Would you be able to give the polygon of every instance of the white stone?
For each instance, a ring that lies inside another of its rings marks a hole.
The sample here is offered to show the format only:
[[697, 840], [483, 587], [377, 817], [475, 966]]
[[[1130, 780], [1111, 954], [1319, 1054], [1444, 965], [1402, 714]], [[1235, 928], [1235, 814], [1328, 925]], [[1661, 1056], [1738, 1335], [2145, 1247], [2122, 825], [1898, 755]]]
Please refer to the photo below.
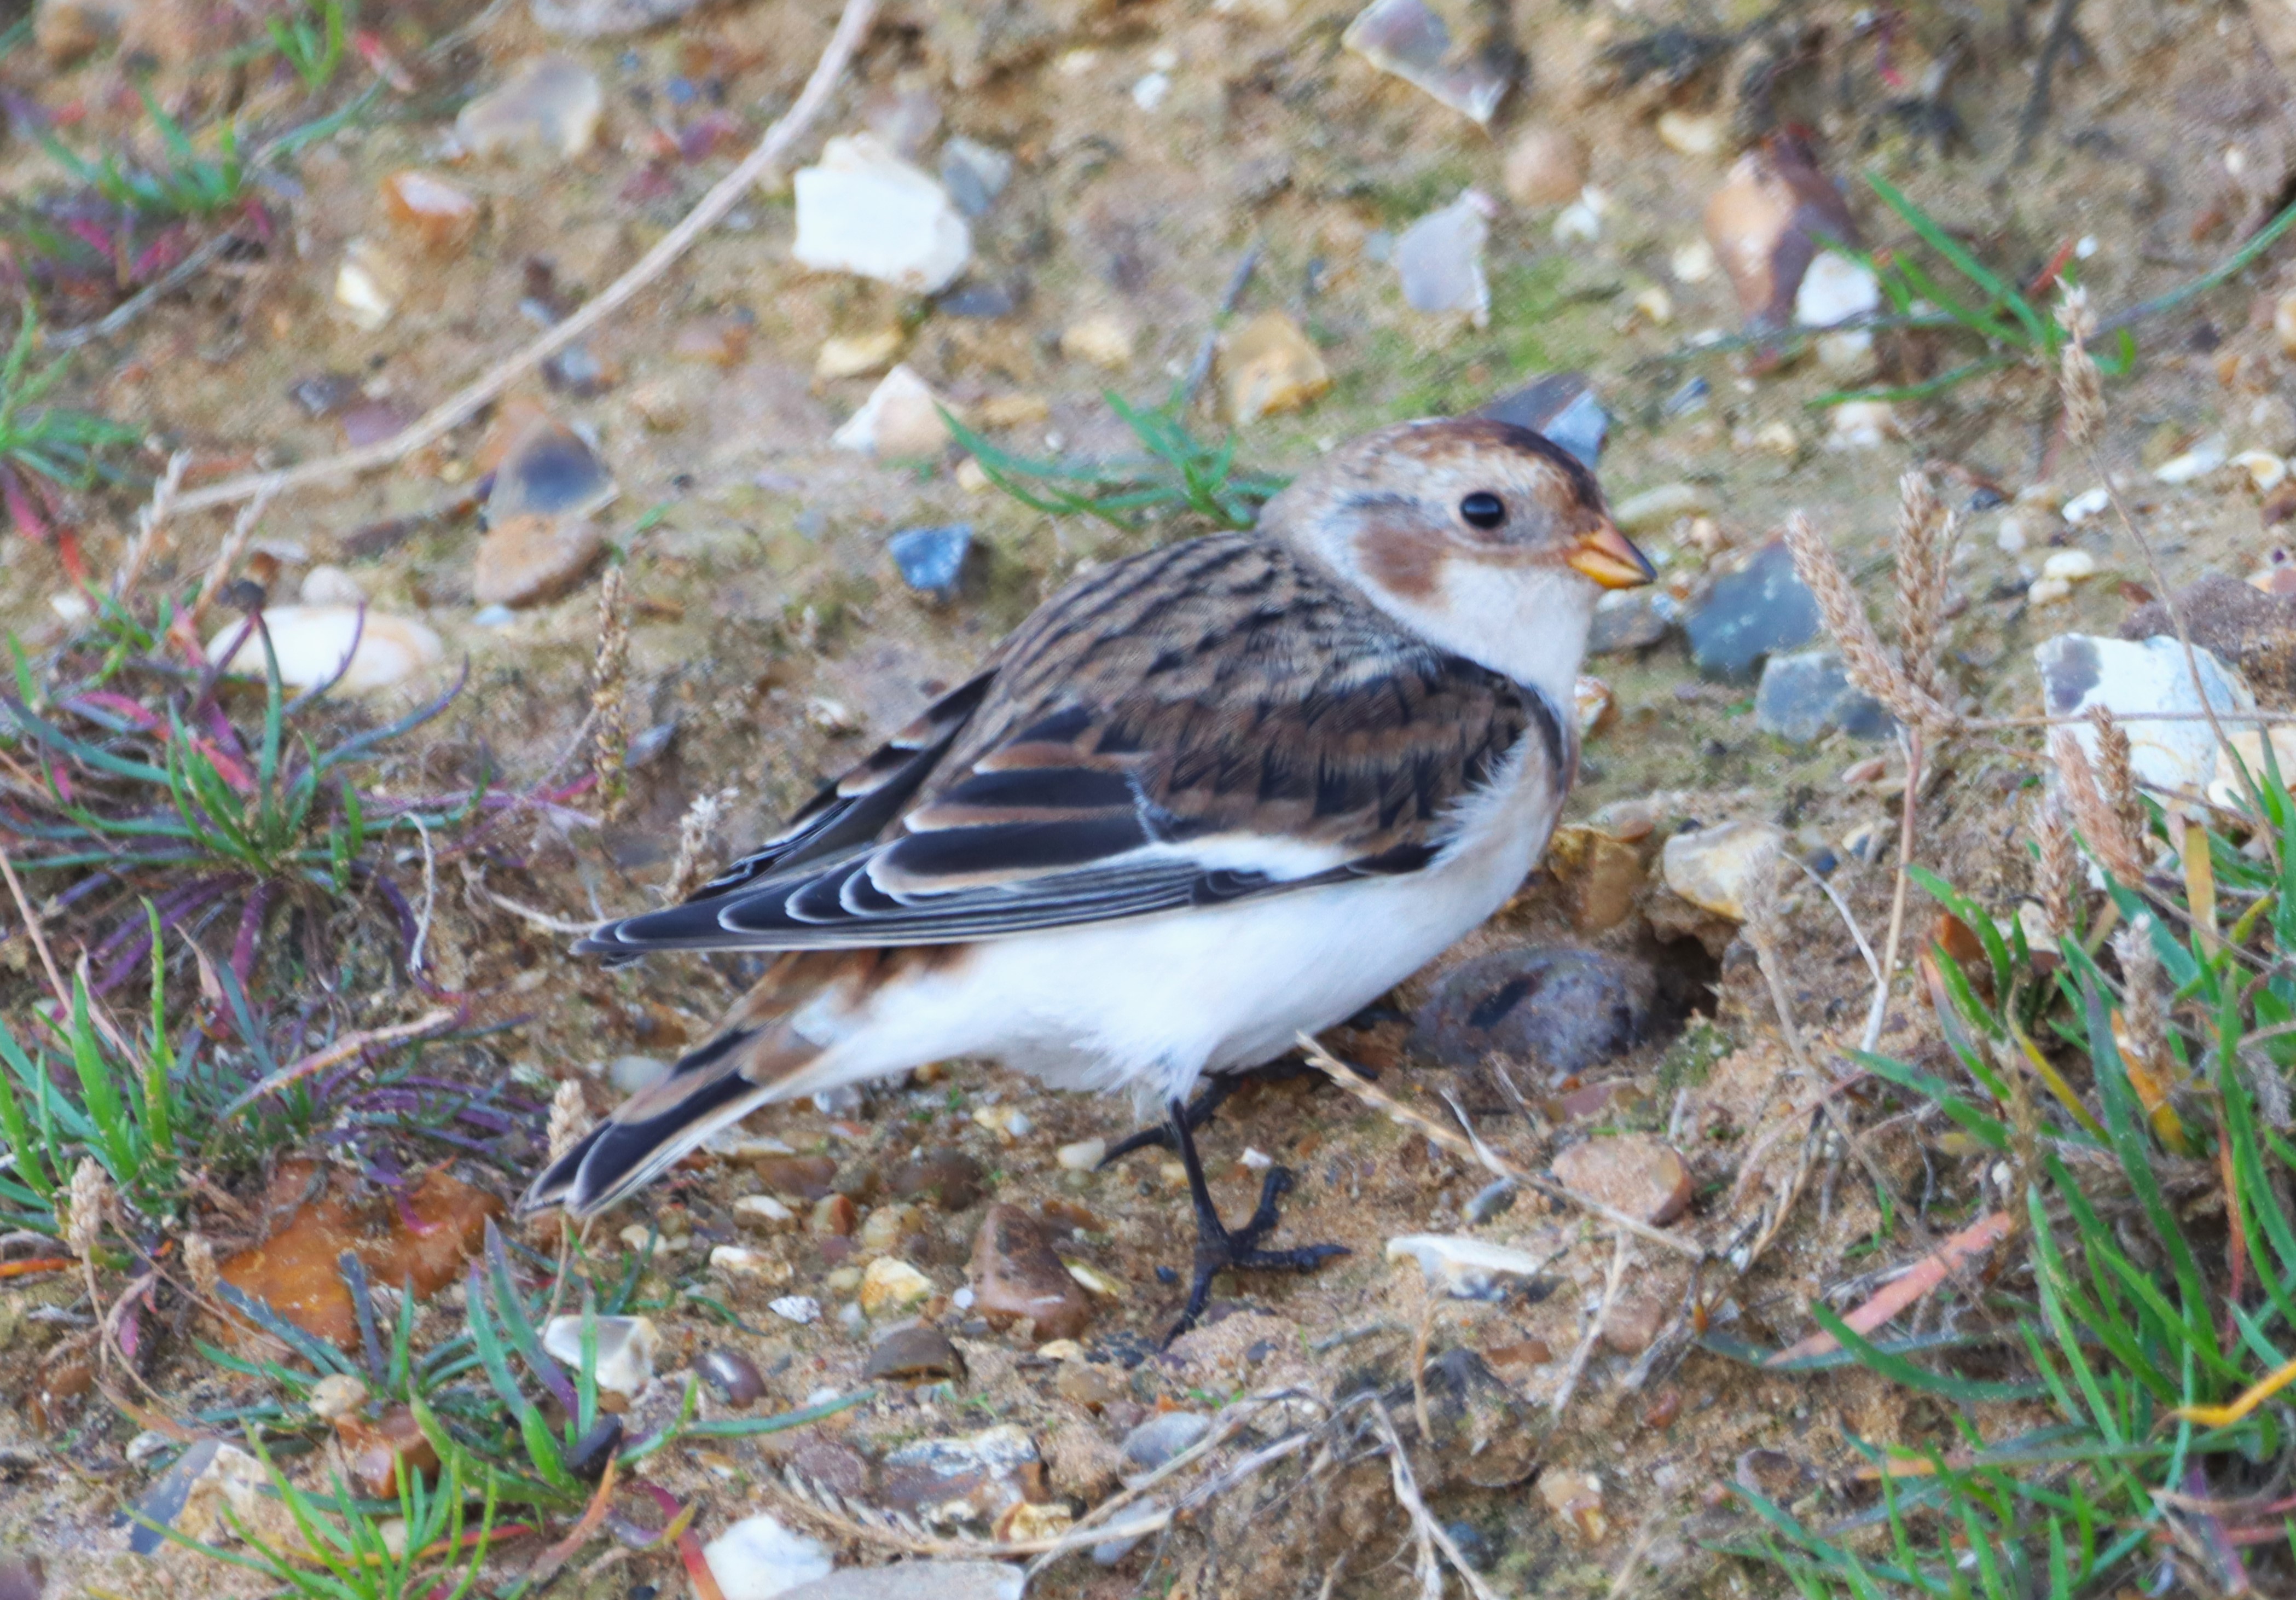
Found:
[[1676, 249], [1669, 256], [1669, 270], [1677, 282], [1685, 284], [1694, 284], [1710, 278], [1719, 266], [1711, 244], [1701, 237]]
[[863, 1310], [872, 1317], [902, 1311], [931, 1297], [935, 1289], [931, 1280], [915, 1267], [894, 1256], [882, 1256], [869, 1264], [859, 1286], [859, 1302]]
[[986, 1561], [906, 1561], [894, 1565], [848, 1568], [787, 1594], [785, 1600], [1021, 1600], [1028, 1576], [1021, 1566]]
[[794, 1228], [799, 1221], [795, 1211], [777, 1199], [764, 1193], [742, 1197], [734, 1202], [734, 1209], [739, 1218], [753, 1220], [750, 1226], [762, 1226], [775, 1229]]
[[480, 157], [512, 152], [532, 144], [569, 160], [589, 150], [603, 108], [603, 90], [596, 78], [585, 64], [567, 55], [551, 54], [526, 60], [500, 87], [472, 98], [456, 116], [456, 135], [464, 147]]
[[2267, 451], [2251, 449], [2241, 452], [2230, 458], [2229, 464], [2242, 471], [2248, 478], [2253, 489], [2259, 494], [2267, 493], [2280, 484], [2288, 476], [2288, 464], [2283, 457]]
[[1415, 1260], [1429, 1286], [1452, 1298], [1473, 1300], [1504, 1299], [1511, 1287], [1535, 1276], [1547, 1261], [1523, 1251], [1471, 1237], [1422, 1233], [1389, 1239], [1384, 1251], [1389, 1261]]
[[[631, 1398], [638, 1394], [652, 1376], [652, 1358], [660, 1338], [654, 1324], [644, 1317], [595, 1317], [596, 1382], [600, 1388]], [[552, 1318], [545, 1328], [542, 1343], [546, 1353], [571, 1366], [578, 1366], [582, 1358], [582, 1316], [563, 1315]]]
[[1096, 1169], [1106, 1153], [1107, 1142], [1101, 1138], [1092, 1138], [1063, 1145], [1055, 1153], [1058, 1164], [1067, 1170], [1088, 1172]]
[[783, 1296], [769, 1302], [768, 1309], [783, 1319], [803, 1325], [816, 1322], [821, 1315], [821, 1307], [817, 1300], [810, 1296]]
[[1771, 869], [1787, 841], [1782, 831], [1772, 825], [1748, 821], [1734, 821], [1677, 833], [1667, 841], [1660, 856], [1663, 881], [1674, 892], [1702, 908], [1734, 920], [1743, 920], [1746, 893], [1756, 868]]
[[972, 247], [969, 225], [938, 179], [902, 160], [873, 135], [865, 134], [828, 140], [819, 165], [800, 170], [794, 178], [797, 235], [791, 255], [800, 265], [816, 270], [849, 272], [884, 282], [907, 292], [931, 294], [948, 285], [967, 266]]
[[1496, 204], [1480, 191], [1469, 188], [1450, 204], [1423, 216], [1404, 231], [1395, 242], [1392, 260], [1400, 279], [1406, 303], [1417, 312], [1432, 315], [1467, 314], [1476, 327], [1488, 325], [1490, 299], [1482, 258]]
[[1122, 1300], [1127, 1297], [1124, 1285], [1111, 1276], [1086, 1263], [1079, 1261], [1064, 1261], [1063, 1265], [1070, 1277], [1089, 1293], [1111, 1300]]
[[2029, 543], [2025, 521], [2013, 513], [2007, 513], [2001, 517], [1996, 530], [1996, 546], [2005, 554], [2015, 554], [2023, 551]]
[[770, 1514], [758, 1514], [736, 1522], [702, 1548], [704, 1560], [725, 1600], [770, 1600], [826, 1578], [834, 1571], [835, 1563], [824, 1545], [790, 1529]]
[[2035, 607], [2044, 607], [2061, 603], [2069, 599], [2071, 593], [2071, 582], [2063, 577], [2044, 576], [2029, 586], [2026, 595], [2027, 603]]
[[361, 236], [348, 242], [333, 285], [333, 299], [343, 317], [364, 332], [377, 332], [390, 323], [406, 290], [406, 273], [383, 248]]
[[1889, 402], [1877, 400], [1849, 401], [1831, 408], [1827, 447], [1836, 449], [1855, 449], [1876, 447], [1898, 431], [1894, 409]]
[[330, 1374], [315, 1383], [307, 1398], [307, 1405], [315, 1415], [329, 1421], [357, 1411], [365, 1404], [368, 1395], [366, 1384], [356, 1376], [341, 1374]]
[[1155, 112], [1168, 97], [1173, 86], [1172, 78], [1167, 71], [1156, 70], [1144, 75], [1134, 83], [1130, 90], [1130, 97], [1136, 107], [1145, 112]]
[[2111, 491], [2099, 485], [2065, 501], [2060, 513], [2067, 523], [2074, 525], [2084, 523], [2104, 512], [2111, 504]]
[[1696, 115], [1674, 107], [1660, 114], [1656, 121], [1656, 132], [1663, 144], [1680, 153], [1697, 156], [1710, 156], [1721, 149], [1724, 135], [1723, 119], [1718, 114]]
[[2226, 439], [2219, 434], [2204, 440], [2160, 465], [2152, 473], [2156, 480], [2166, 485], [2178, 485], [2197, 481], [2226, 464], [2229, 453]]
[[366, 603], [368, 597], [356, 578], [340, 567], [330, 564], [311, 567], [304, 577], [299, 590], [299, 602], [307, 605], [357, 606]]
[[709, 1259], [709, 1267], [732, 1275], [765, 1279], [775, 1284], [785, 1282], [792, 1275], [787, 1264], [774, 1255], [742, 1246], [721, 1244], [712, 1247]]
[[1553, 238], [1559, 243], [1598, 242], [1602, 234], [1602, 217], [1607, 208], [1607, 199], [1591, 185], [1581, 192], [1580, 198], [1566, 206], [1557, 214], [1552, 227]]
[[[2144, 713], [2198, 713], [2203, 707], [2180, 641], [2166, 635], [2140, 642], [2064, 633], [2035, 646], [2047, 716], [2083, 718], [2062, 730], [2079, 742], [2093, 763], [2098, 760], [2095, 730], [2085, 718], [2099, 704], [2114, 712], [2131, 743], [2133, 773], [2141, 786], [2163, 793], [2201, 792], [2216, 771], [2217, 744], [2214, 731], [2203, 717], [2183, 720], [2138, 719]], [[2219, 712], [2253, 710], [2256, 698], [2236, 674], [2205, 649], [2194, 648], [2209, 704]]]
[[1134, 357], [1134, 332], [1129, 322], [1114, 315], [1100, 314], [1083, 318], [1062, 330], [1059, 346], [1063, 356], [1111, 370], [1124, 368]]
[[2099, 569], [2095, 557], [2088, 551], [2079, 549], [2065, 549], [2052, 552], [2043, 562], [2042, 572], [2044, 577], [2076, 581], [2094, 576]]
[[[308, 689], [327, 682], [342, 669], [337, 690], [356, 693], [388, 687], [440, 660], [445, 651], [436, 633], [418, 621], [367, 610], [363, 619], [357, 607], [292, 605], [266, 608], [261, 615], [270, 636], [283, 684], [292, 689]], [[234, 676], [260, 678], [266, 671], [260, 636], [252, 629], [224, 669]], [[206, 648], [211, 661], [218, 657], [243, 625], [236, 619], [209, 639]]]
[[1239, 1158], [1242, 1164], [1251, 1170], [1266, 1172], [1275, 1165], [1274, 1158], [1254, 1147], [1247, 1146]]
[[1823, 332], [1814, 343], [1818, 365], [1834, 380], [1844, 384], [1863, 382], [1875, 368], [1874, 334], [1866, 329]]
[[832, 444], [880, 459], [901, 459], [935, 455], [946, 446], [950, 437], [932, 390], [913, 369], [903, 364], [893, 366], [852, 417], [832, 434]]
[[1795, 295], [1794, 316], [1797, 324], [1811, 328], [1831, 328], [1851, 319], [1872, 315], [1880, 308], [1882, 298], [1878, 282], [1871, 270], [1859, 261], [1831, 250], [1821, 250], [1811, 259]]

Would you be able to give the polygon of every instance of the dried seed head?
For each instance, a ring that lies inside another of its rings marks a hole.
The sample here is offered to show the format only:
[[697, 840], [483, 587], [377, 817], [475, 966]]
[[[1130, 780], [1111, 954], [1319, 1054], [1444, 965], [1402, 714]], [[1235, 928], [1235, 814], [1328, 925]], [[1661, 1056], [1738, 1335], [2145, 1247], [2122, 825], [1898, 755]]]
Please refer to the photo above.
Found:
[[570, 1079], [560, 1082], [554, 1095], [548, 1117], [547, 1137], [550, 1160], [554, 1162], [563, 1157], [586, 1135], [593, 1124], [580, 1085]]
[[1886, 652], [1834, 551], [1806, 518], [1798, 512], [1787, 520], [1786, 540], [1800, 579], [1815, 596], [1824, 621], [1842, 656], [1848, 677], [1904, 723], [1941, 732], [1950, 731], [1959, 719], [1943, 702], [1916, 684]]
[[702, 880], [718, 821], [724, 810], [738, 794], [738, 789], [729, 787], [714, 793], [703, 792], [695, 797], [680, 821], [678, 850], [670, 878], [660, 890], [667, 904], [684, 902]]
[[1942, 705], [1950, 699], [1939, 670], [1939, 652], [1942, 638], [1953, 551], [1959, 534], [1959, 519], [1938, 499], [1927, 473], [1915, 471], [1900, 479], [1900, 505], [1896, 537], [1898, 620], [1902, 665], [1914, 686]]
[[2068, 287], [2057, 309], [2057, 320], [2068, 336], [2061, 350], [2060, 384], [2069, 438], [2084, 449], [2094, 448], [2101, 435], [2105, 413], [2099, 373], [2086, 349], [2095, 326], [2085, 290]]
[[69, 1249], [84, 1266], [91, 1263], [113, 1194], [110, 1179], [101, 1165], [92, 1158], [83, 1157], [74, 1172], [68, 1188], [64, 1237]]
[[2037, 856], [2034, 870], [2034, 884], [2049, 932], [2062, 942], [2074, 934], [2074, 912], [2079, 892], [2077, 850], [2062, 801], [2053, 797], [2044, 804], [2036, 831]]
[[2059, 771], [2062, 792], [2074, 827], [2106, 871], [2124, 884], [2136, 885], [2143, 881], [2146, 868], [2135, 838], [2128, 833], [2120, 814], [2099, 790], [2094, 768], [2079, 742], [2068, 732], [2057, 729], [2050, 738], [2051, 753]]
[[193, 1232], [186, 1235], [184, 1243], [184, 1259], [186, 1274], [195, 1292], [203, 1299], [213, 1301], [221, 1279], [212, 1243], [204, 1235]]
[[621, 566], [609, 564], [602, 576], [599, 596], [599, 640], [594, 666], [592, 760], [602, 804], [609, 818], [619, 815], [626, 792], [624, 764], [627, 753], [627, 683], [629, 636], [623, 608], [624, 581]]
[[2093, 707], [2091, 715], [2097, 739], [2096, 775], [2103, 792], [2120, 819], [2125, 833], [2141, 847], [2150, 831], [2150, 818], [2139, 793], [2133, 769], [2133, 750], [2128, 734], [2118, 724], [2106, 707]]
[[2171, 1060], [2168, 1050], [2166, 1016], [2161, 997], [2160, 963], [2152, 944], [2150, 917], [2143, 917], [2114, 935], [2112, 945], [2121, 966], [2123, 980], [2123, 1019], [2131, 1045], [2144, 1066], [2157, 1073], [2164, 1071]]

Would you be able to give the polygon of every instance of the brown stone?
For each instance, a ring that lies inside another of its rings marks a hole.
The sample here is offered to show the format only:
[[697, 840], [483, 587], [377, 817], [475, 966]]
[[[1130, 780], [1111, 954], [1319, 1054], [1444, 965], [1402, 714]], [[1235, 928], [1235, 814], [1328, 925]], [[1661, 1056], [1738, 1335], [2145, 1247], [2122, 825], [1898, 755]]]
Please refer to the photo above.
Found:
[[374, 1420], [353, 1412], [337, 1418], [334, 1425], [348, 1456], [354, 1477], [368, 1495], [379, 1498], [395, 1498], [399, 1493], [401, 1471], [409, 1471], [428, 1480], [441, 1465], [434, 1448], [406, 1406], [393, 1406]]
[[1693, 1193], [1690, 1171], [1680, 1155], [1662, 1142], [1645, 1134], [1593, 1138], [1563, 1151], [1553, 1162], [1554, 1177], [1575, 1192], [1654, 1225], [1664, 1225], [1683, 1214]]
[[765, 1192], [783, 1198], [795, 1197], [812, 1203], [830, 1194], [837, 1174], [837, 1162], [828, 1156], [768, 1155], [752, 1161], [752, 1169]]
[[[2223, 574], [2208, 574], [2177, 593], [2177, 606], [2194, 644], [2237, 669], [2267, 703], [2296, 703], [2296, 596], [2270, 594]], [[2140, 640], [2176, 632], [2166, 606], [2157, 600], [2135, 611], [2119, 631], [2121, 639]]]
[[849, 1237], [854, 1232], [857, 1221], [857, 1211], [852, 1201], [843, 1194], [832, 1194], [822, 1198], [815, 1203], [808, 1223], [810, 1232], [818, 1237]]
[[442, 256], [458, 255], [467, 247], [478, 226], [480, 216], [479, 201], [455, 184], [422, 169], [406, 169], [388, 175], [380, 185], [384, 209], [394, 226], [413, 236], [427, 251]]
[[980, 1199], [984, 1173], [978, 1161], [958, 1150], [927, 1151], [893, 1171], [887, 1182], [891, 1194], [904, 1200], [931, 1199], [944, 1212], [967, 1210]]
[[1069, 1338], [1081, 1333], [1092, 1317], [1089, 1300], [1059, 1259], [1038, 1221], [1019, 1207], [999, 1202], [989, 1207], [976, 1236], [970, 1270], [978, 1313], [994, 1325], [1009, 1325], [1023, 1319], [1032, 1320], [1037, 1339]]
[[1125, 1457], [1116, 1445], [1093, 1427], [1077, 1421], [1058, 1428], [1046, 1440], [1043, 1447], [1052, 1488], [1057, 1493], [1095, 1503], [1113, 1490], [1126, 1468]]
[[1080, 1360], [1063, 1361], [1054, 1376], [1054, 1392], [1072, 1403], [1096, 1413], [1126, 1391], [1119, 1375], [1111, 1368]]
[[586, 575], [605, 547], [605, 530], [592, 520], [529, 513], [513, 516], [492, 527], [480, 542], [473, 570], [472, 595], [480, 603], [520, 607], [544, 603], [567, 593]]
[[746, 356], [751, 335], [750, 324], [742, 319], [728, 316], [701, 317], [682, 324], [671, 338], [671, 354], [678, 359], [726, 368], [738, 365]]
[[889, 1378], [906, 1382], [920, 1382], [962, 1377], [965, 1370], [961, 1357], [947, 1336], [930, 1325], [916, 1324], [888, 1330], [873, 1347], [865, 1366], [865, 1375], [871, 1379]]
[[1502, 168], [1502, 185], [1510, 200], [1519, 205], [1534, 209], [1564, 204], [1578, 198], [1586, 183], [1587, 154], [1584, 140], [1577, 133], [1548, 124], [1532, 124], [1517, 135], [1507, 152]]
[[1621, 1355], [1639, 1356], [1656, 1342], [1682, 1305], [1681, 1284], [1662, 1275], [1636, 1275], [1625, 1283], [1609, 1308], [1603, 1323], [1603, 1344]]

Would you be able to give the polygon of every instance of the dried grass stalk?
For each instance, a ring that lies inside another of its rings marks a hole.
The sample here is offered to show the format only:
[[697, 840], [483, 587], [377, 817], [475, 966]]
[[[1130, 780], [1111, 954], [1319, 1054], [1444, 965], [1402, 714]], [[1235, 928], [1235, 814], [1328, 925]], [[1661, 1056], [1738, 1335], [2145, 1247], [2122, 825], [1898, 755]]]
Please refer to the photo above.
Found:
[[1960, 532], [1960, 518], [1940, 502], [1927, 474], [1916, 470], [1900, 478], [1900, 507], [1897, 528], [1897, 609], [1902, 668], [1913, 686], [1943, 706], [1953, 700], [1940, 674], [1939, 659], [1953, 552]]
[[2061, 787], [2074, 825], [2092, 853], [2112, 876], [2127, 885], [2142, 883], [2146, 866], [2135, 838], [2127, 832], [2120, 814], [2102, 792], [2087, 754], [2070, 734], [2060, 732], [2052, 734], [2050, 749], [2060, 775]]
[[2152, 946], [2150, 917], [2143, 917], [2113, 935], [2112, 945], [2122, 970], [2123, 995], [2122, 1016], [2132, 1049], [2145, 1068], [2157, 1076], [2164, 1074], [2173, 1059], [2169, 1049], [2166, 1012], [2162, 1002], [2160, 962]]
[[610, 818], [620, 816], [627, 794], [625, 767], [627, 751], [627, 684], [629, 636], [625, 613], [623, 572], [619, 565], [609, 565], [602, 577], [599, 598], [599, 641], [594, 666], [592, 707], [592, 762], [603, 815]]
[[1815, 596], [1826, 628], [1843, 657], [1845, 670], [1852, 681], [1905, 724], [1941, 733], [1950, 731], [1959, 720], [1951, 710], [1915, 683], [1883, 647], [1863, 605], [1832, 547], [1802, 513], [1789, 517], [1785, 537], [1800, 579]]
[[2105, 706], [2092, 707], [2091, 717], [2097, 740], [2096, 775], [2102, 792], [2119, 818], [2125, 834], [2141, 846], [2150, 832], [2150, 819], [2140, 795], [2134, 772], [2132, 743]]
[[554, 1095], [547, 1121], [547, 1143], [550, 1159], [554, 1163], [562, 1158], [587, 1134], [594, 1123], [580, 1086], [570, 1079], [560, 1082]]
[[2061, 350], [2060, 385], [2069, 438], [2083, 449], [2094, 448], [2101, 435], [2104, 414], [2100, 375], [2085, 346], [2095, 330], [2095, 320], [2085, 289], [2068, 286], [2056, 310], [2056, 319], [2068, 336]]
[[2041, 904], [2044, 918], [2050, 933], [2062, 942], [2074, 935], [2074, 913], [2079, 902], [2078, 853], [2062, 802], [2054, 798], [2045, 802], [2036, 831], [2037, 856], [2034, 869], [2034, 888]]
[[680, 821], [678, 849], [671, 876], [660, 890], [666, 904], [677, 904], [687, 898], [704, 878], [718, 825], [726, 806], [736, 797], [739, 790], [730, 787], [718, 792], [697, 794]]

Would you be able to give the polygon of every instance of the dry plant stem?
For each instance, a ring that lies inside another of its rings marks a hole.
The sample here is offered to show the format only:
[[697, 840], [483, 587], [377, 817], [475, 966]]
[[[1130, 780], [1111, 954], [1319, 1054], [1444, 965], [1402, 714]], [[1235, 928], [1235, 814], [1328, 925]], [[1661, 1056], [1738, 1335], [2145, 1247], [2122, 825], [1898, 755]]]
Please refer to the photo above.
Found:
[[[58, 1005], [60, 1020], [70, 1015], [72, 1008], [71, 991], [65, 986], [46, 939], [43, 923], [26, 893], [5, 847], [0, 847], [0, 872], [25, 923], [27, 931], [38, 956]], [[99, 1027], [125, 1061], [133, 1061], [135, 1055], [102, 1012], [93, 1013]]]
[[278, 491], [275, 487], [261, 487], [242, 509], [202, 580], [198, 594], [186, 617], [187, 625], [194, 633], [212, 603], [222, 591], [266, 510]]
[[1615, 1227], [1698, 1260], [1707, 1259], [1708, 1250], [1695, 1239], [1675, 1235], [1556, 1182], [1516, 1169], [1477, 1142], [1472, 1141], [1397, 1102], [1336, 1057], [1311, 1036], [1302, 1032], [1295, 1038], [1313, 1064], [1357, 1097], [1397, 1121], [1422, 1132], [1438, 1145], [1503, 1177], [1589, 1212]]
[[1630, 1256], [1630, 1248], [1624, 1230], [1616, 1234], [1612, 1259], [1607, 1274], [1603, 1296], [1595, 1317], [1575, 1349], [1552, 1408], [1554, 1420], [1559, 1423], [1582, 1379], [1594, 1348], [1604, 1330], [1611, 1307], [1617, 1298]]
[[181, 449], [171, 455], [149, 501], [138, 514], [137, 528], [110, 588], [114, 598], [126, 596], [138, 581], [175, 508], [183, 479], [192, 461], [192, 452]]
[[741, 201], [752, 185], [778, 165], [816, 120], [873, 20], [877, 0], [847, 0], [838, 25], [794, 104], [770, 127], [752, 152], [705, 193], [685, 217], [610, 287], [515, 355], [504, 360], [398, 434], [375, 444], [281, 471], [242, 475], [184, 496], [179, 508], [186, 512], [237, 503], [264, 491], [277, 493], [344, 480], [402, 460], [463, 423], [527, 373], [591, 332], [654, 280]]
[[1915, 842], [1919, 790], [1923, 775], [1923, 736], [1918, 726], [1908, 725], [1904, 731], [1907, 767], [1902, 808], [1898, 854], [1894, 878], [1891, 907], [1880, 974], [1861, 1039], [1860, 1049], [1870, 1054], [1878, 1045], [1888, 1012], [1891, 983], [1897, 969], [1909, 887], [1908, 866]]
[[[1448, 1561], [1475, 1600], [1499, 1600], [1496, 1594], [1464, 1557], [1456, 1544], [1430, 1512], [1419, 1491], [1406, 1452], [1385, 1406], [1374, 1400], [1370, 1409], [1389, 1456], [1391, 1482], [1396, 1497], [1412, 1521], [1415, 1535], [1424, 1551], [1430, 1545]], [[1439, 1570], [1431, 1571], [1432, 1561], [1423, 1561], [1421, 1579], [1430, 1600], [1441, 1600], [1442, 1584]]]

